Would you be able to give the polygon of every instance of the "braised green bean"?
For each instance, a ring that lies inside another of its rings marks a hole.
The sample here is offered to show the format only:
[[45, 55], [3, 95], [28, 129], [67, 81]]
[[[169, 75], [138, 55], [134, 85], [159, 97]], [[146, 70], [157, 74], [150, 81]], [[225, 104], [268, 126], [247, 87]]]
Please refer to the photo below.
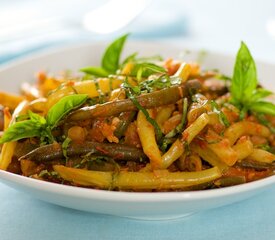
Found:
[[[86, 154], [96, 154], [96, 155], [112, 157], [115, 160], [124, 160], [139, 161], [146, 160], [147, 158], [143, 151], [134, 147], [132, 147], [120, 144], [105, 143], [91, 142], [86, 142], [82, 144], [74, 143], [70, 144], [67, 149], [67, 156], [69, 157], [78, 156], [82, 156]], [[57, 159], [63, 158], [63, 153], [61, 144], [55, 143], [54, 144], [46, 145], [40, 147], [36, 149], [21, 157], [19, 160], [27, 159], [38, 162], [46, 162], [51, 161]]]
[[[147, 108], [152, 108], [175, 103], [179, 100], [190, 95], [192, 93], [199, 90], [201, 86], [200, 82], [197, 80], [191, 80], [180, 86], [175, 86], [157, 91], [150, 93], [141, 95], [137, 97], [137, 101], [141, 104], [142, 107]], [[124, 99], [126, 100], [121, 100], [99, 104], [94, 106], [84, 107], [75, 111], [68, 115], [67, 121], [79, 121], [88, 119], [92, 118], [113, 116], [118, 114], [122, 112], [135, 111], [139, 110], [137, 108], [130, 99]]]
[[115, 131], [114, 134], [116, 137], [121, 138], [125, 132], [127, 128], [134, 118], [136, 114], [136, 112], [124, 112], [120, 114], [120, 122]]

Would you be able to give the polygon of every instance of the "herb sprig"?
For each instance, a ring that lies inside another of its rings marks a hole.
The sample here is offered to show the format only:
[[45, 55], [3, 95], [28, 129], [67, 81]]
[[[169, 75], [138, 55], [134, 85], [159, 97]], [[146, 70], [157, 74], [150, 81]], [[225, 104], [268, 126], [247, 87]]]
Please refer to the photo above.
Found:
[[143, 62], [139, 63], [134, 63], [134, 67], [129, 75], [130, 76], [136, 77], [139, 82], [141, 82], [142, 78], [146, 78], [152, 75], [157, 73], [158, 74], [166, 74], [166, 70], [162, 67], [153, 63], [147, 62]]
[[38, 114], [29, 111], [28, 114], [29, 119], [17, 122], [16, 122], [8, 128], [0, 139], [0, 145], [6, 142], [15, 141], [25, 138], [36, 137], [40, 137], [41, 143], [48, 142], [52, 143], [55, 140], [51, 132], [56, 126], [59, 121], [70, 111], [82, 105], [87, 101], [88, 95], [86, 94], [76, 94], [74, 95], [66, 96], [60, 100], [54, 105], [50, 108], [46, 117], [46, 119]]
[[230, 91], [231, 95], [231, 102], [237, 107], [241, 110], [240, 115], [240, 119], [243, 119], [246, 113], [249, 111], [261, 114], [275, 115], [275, 106], [273, 103], [265, 101], [264, 98], [272, 94], [272, 92], [262, 88], [258, 88], [258, 83], [256, 66], [253, 58], [251, 55], [249, 50], [244, 42], [242, 42], [236, 58], [234, 69], [233, 78], [232, 78]]
[[117, 70], [118, 70], [120, 65], [119, 63], [122, 50], [123, 50], [124, 44], [129, 35], [130, 34], [125, 34], [114, 41], [107, 47], [103, 56], [101, 60], [101, 66], [99, 67], [91, 66], [80, 69], [80, 71], [81, 71], [87, 74], [99, 77], [106, 77], [111, 74], [115, 74]]
[[131, 54], [127, 57], [120, 63], [121, 54], [129, 34], [125, 34], [114, 41], [106, 48], [105, 52], [102, 57], [101, 62], [101, 67], [95, 66], [90, 66], [80, 69], [80, 71], [85, 73], [89, 76], [102, 77], [107, 77], [113, 74], [117, 74], [117, 71], [123, 68], [126, 64], [130, 62], [134, 63], [134, 67], [131, 72], [129, 76], [135, 76], [139, 81], [143, 77], [147, 77], [155, 73], [166, 73], [166, 70], [162, 67], [158, 65], [153, 63], [153, 61], [159, 61], [163, 59], [159, 56], [137, 58], [138, 52]]

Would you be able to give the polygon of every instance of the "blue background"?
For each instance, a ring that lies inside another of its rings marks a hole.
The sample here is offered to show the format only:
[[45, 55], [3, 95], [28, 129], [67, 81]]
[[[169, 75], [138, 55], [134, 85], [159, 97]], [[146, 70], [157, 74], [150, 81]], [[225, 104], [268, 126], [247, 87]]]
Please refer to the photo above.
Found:
[[24, 240], [37, 239], [41, 240], [52, 239], [62, 240], [79, 239], [83, 240], [90, 239], [133, 239], [131, 240], [144, 239], [172, 240], [181, 239], [197, 240], [204, 239], [218, 240], [247, 239], [252, 240], [256, 239], [267, 240], [275, 239], [275, 231], [274, 227], [275, 213], [274, 203], [275, 201], [275, 189], [264, 192], [250, 199], [224, 207], [210, 210], [192, 215], [181, 219], [165, 221], [140, 221], [117, 217], [88, 213], [56, 206], [33, 198], [27, 195], [0, 184], [0, 240]]

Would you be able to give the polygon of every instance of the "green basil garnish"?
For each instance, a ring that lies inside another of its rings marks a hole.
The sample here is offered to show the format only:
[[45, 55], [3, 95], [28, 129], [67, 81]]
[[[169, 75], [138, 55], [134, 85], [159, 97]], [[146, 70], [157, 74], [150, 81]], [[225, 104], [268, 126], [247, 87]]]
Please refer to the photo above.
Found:
[[155, 73], [166, 73], [166, 70], [162, 67], [150, 62], [151, 61], [159, 61], [163, 59], [159, 56], [147, 57], [141, 58], [137, 58], [138, 53], [136, 52], [126, 57], [124, 61], [120, 64], [121, 53], [129, 34], [125, 34], [114, 41], [109, 45], [105, 51], [101, 60], [101, 67], [92, 66], [84, 67], [79, 71], [86, 73], [89, 79], [89, 75], [97, 77], [106, 77], [112, 74], [116, 74], [118, 70], [123, 68], [127, 63], [132, 62], [134, 63], [134, 68], [130, 74], [131, 76], [135, 76], [139, 79], [142, 77], [147, 77]]
[[266, 114], [275, 115], [275, 106], [273, 103], [262, 100], [273, 93], [262, 88], [257, 88], [258, 84], [256, 66], [254, 61], [247, 46], [242, 42], [236, 58], [233, 76], [231, 83], [230, 94], [231, 92], [231, 102], [242, 111], [240, 113], [240, 118], [243, 119], [247, 111], [252, 111], [256, 113], [261, 113]]
[[125, 34], [117, 39], [108, 46], [101, 60], [101, 67], [94, 67], [96, 66], [86, 67], [79, 70], [83, 72], [85, 72], [84, 73], [98, 77], [106, 77], [111, 74], [115, 74], [117, 70], [118, 70], [120, 65], [119, 65], [121, 53], [124, 46], [124, 44], [129, 34]]
[[[135, 88], [136, 87], [131, 86], [126, 78], [125, 82], [124, 82], [122, 87], [125, 89], [127, 97], [130, 99], [137, 108], [139, 110], [144, 114], [148, 122], [154, 127], [157, 141], [160, 143], [162, 142], [162, 136], [163, 136], [162, 132], [160, 128], [155, 120], [151, 118], [147, 110], [141, 106], [136, 97], [138, 94]], [[140, 92], [139, 93], [140, 95]]]
[[233, 76], [231, 86], [231, 93], [232, 101], [235, 103], [240, 105], [241, 107], [249, 102], [253, 93], [257, 86], [257, 75], [255, 63], [246, 45], [242, 42], [236, 58]]
[[41, 125], [36, 122], [32, 120], [25, 120], [23, 121], [17, 122], [12, 125], [5, 131], [3, 135], [0, 139], [0, 144], [7, 142], [20, 140], [20, 139], [33, 137], [40, 136], [41, 132], [41, 130], [46, 126], [42, 125]]
[[273, 115], [274, 117], [275, 113], [275, 105], [273, 103], [269, 102], [262, 101], [259, 101], [251, 103], [249, 107], [251, 111], [253, 111], [259, 113], [271, 115]]
[[41, 142], [44, 143], [45, 141], [52, 142], [54, 141], [54, 137], [52, 135], [51, 131], [64, 116], [74, 109], [80, 106], [87, 101], [88, 95], [84, 94], [77, 94], [73, 95], [67, 96], [60, 100], [54, 105], [50, 109], [48, 113], [46, 119], [38, 114], [34, 113], [30, 111], [28, 113], [29, 119], [27, 120], [16, 122], [8, 128], [0, 139], [0, 145], [6, 142], [15, 141], [26, 138], [35, 137], [40, 137]]
[[103, 56], [101, 64], [102, 68], [111, 73], [115, 73], [116, 71], [119, 67], [120, 56], [125, 42], [129, 34], [126, 34], [115, 40], [106, 50]]
[[59, 121], [69, 112], [74, 109], [79, 107], [84, 103], [85, 103], [88, 97], [88, 95], [86, 94], [76, 94], [74, 95], [66, 96], [61, 99], [54, 105], [51, 108], [48, 112], [46, 119], [48, 126], [51, 126], [49, 127], [54, 128]]

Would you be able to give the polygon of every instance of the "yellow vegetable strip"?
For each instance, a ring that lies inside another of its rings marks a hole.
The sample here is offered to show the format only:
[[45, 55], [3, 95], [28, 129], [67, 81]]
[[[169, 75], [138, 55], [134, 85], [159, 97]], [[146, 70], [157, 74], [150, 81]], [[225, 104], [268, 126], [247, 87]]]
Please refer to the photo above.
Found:
[[207, 114], [205, 113], [199, 117], [187, 128], [183, 131], [182, 135], [182, 139], [178, 139], [174, 142], [170, 148], [162, 157], [162, 168], [166, 168], [168, 167], [183, 154], [185, 150], [185, 145], [183, 144], [190, 144], [193, 139], [201, 132], [208, 123], [209, 122], [209, 118]]
[[7, 107], [5, 108], [4, 109], [4, 130], [6, 130], [10, 124], [12, 117], [11, 113], [10, 112], [8, 107]]
[[167, 121], [172, 114], [173, 110], [174, 112], [175, 106], [173, 105], [167, 105], [169, 106], [165, 106], [160, 109], [157, 114], [155, 120], [159, 126], [162, 126], [165, 121]]
[[90, 80], [75, 82], [68, 83], [67, 85], [62, 88], [61, 88], [49, 95], [48, 99], [47, 108], [48, 109], [61, 99], [64, 96], [76, 93], [81, 94], [88, 94], [89, 97], [92, 98], [100, 96], [101, 92], [103, 94], [109, 93], [112, 89], [115, 89], [119, 87], [123, 81], [123, 79], [122, 79], [101, 78], [96, 80], [98, 84], [96, 84], [94, 80]]
[[[114, 89], [119, 88], [121, 84], [123, 81], [123, 79], [119, 79], [113, 78], [114, 79], [108, 78], [102, 78], [96, 80], [98, 84], [99, 90], [97, 87], [95, 83], [95, 81], [88, 81], [76, 82], [74, 86], [74, 89], [80, 94], [89, 94], [87, 95], [91, 98], [96, 97], [100, 95], [100, 93], [99, 91], [104, 94], [108, 93]], [[111, 89], [110, 87], [111, 85]]]
[[222, 172], [226, 171], [228, 168], [228, 167], [213, 151], [206, 146], [202, 147], [194, 143], [190, 145], [190, 147], [192, 151], [197, 152], [200, 157], [209, 163], [213, 166], [217, 166]]
[[114, 173], [110, 172], [92, 171], [81, 169], [72, 168], [63, 166], [64, 165], [55, 165], [54, 167], [53, 165], [54, 171], [55, 171], [65, 180], [84, 186], [98, 187], [102, 189], [108, 189], [111, 187], [112, 183], [113, 174]]
[[37, 113], [40, 112], [42, 112], [40, 113], [44, 112], [47, 106], [47, 99], [45, 98], [40, 98], [36, 99], [30, 102], [30, 110]]
[[124, 67], [121, 72], [122, 75], [130, 75], [134, 67], [134, 63], [130, 62], [128, 63], [124, 66]]
[[175, 189], [179, 189], [185, 187], [194, 186], [200, 184], [209, 182], [221, 177], [221, 173], [217, 167], [216, 167], [205, 170], [196, 172], [169, 172], [166, 170], [159, 170], [152, 172], [146, 172], [142, 173], [136, 172], [121, 172], [115, 177], [113, 182], [113, 186], [120, 189], [133, 189], [144, 190], [142, 189], [149, 190], [158, 189], [162, 190]]
[[17, 144], [16, 140], [15, 142], [10, 142], [3, 144], [2, 151], [1, 149], [0, 164], [0, 169], [3, 170], [7, 170], [8, 167], [11, 162], [13, 154]]
[[190, 143], [194, 138], [207, 124], [209, 120], [208, 115], [204, 113], [200, 117], [196, 119], [196, 121], [183, 131], [182, 138], [181, 140], [177, 139], [170, 148], [162, 157], [155, 138], [155, 134], [153, 126], [147, 121], [143, 113], [140, 111], [137, 118], [137, 129], [144, 153], [147, 155], [150, 160], [151, 165], [153, 169], [157, 169], [161, 168], [164, 169], [168, 167], [177, 159], [183, 154], [185, 148], [184, 143], [190, 144]]
[[[137, 130], [142, 146], [144, 152], [150, 160], [151, 165], [153, 169], [158, 169], [161, 167], [162, 163], [161, 154], [156, 141], [155, 135], [154, 128], [147, 120], [144, 114], [140, 111], [139, 112], [137, 118]], [[148, 110], [148, 111], [150, 115], [151, 110]]]
[[193, 96], [193, 97], [195, 100], [191, 105], [189, 110], [187, 114], [187, 119], [189, 124], [195, 121], [198, 117], [199, 116], [204, 113], [211, 109], [211, 107], [208, 100], [204, 95], [198, 93], [194, 95]]
[[233, 166], [236, 162], [238, 159], [238, 155], [236, 151], [232, 148], [228, 139], [222, 137], [212, 130], [209, 129], [205, 137], [205, 139], [207, 142], [206, 146], [207, 145], [209, 149], [210, 149], [225, 163], [229, 166]]
[[45, 114], [47, 113], [50, 108], [62, 98], [69, 95], [75, 94], [76, 92], [73, 87], [72, 84], [65, 84], [67, 85], [57, 90], [52, 93], [48, 96], [46, 105]]
[[192, 154], [188, 157], [188, 161], [189, 165], [188, 163], [189, 169], [191, 171], [201, 171], [202, 169], [202, 163], [201, 159], [199, 155], [195, 153], [190, 153]]
[[181, 140], [177, 139], [172, 145], [169, 149], [162, 157], [162, 168], [165, 169], [168, 167], [184, 153], [185, 149], [184, 141], [183, 143]]
[[252, 153], [246, 158], [246, 159], [250, 160], [255, 161], [266, 163], [271, 163], [275, 161], [275, 155], [267, 151], [260, 149], [253, 149]]
[[24, 100], [24, 97], [17, 95], [12, 94], [4, 92], [0, 92], [0, 104], [3, 106], [7, 107], [12, 110], [14, 110], [16, 108], [18, 104]]
[[205, 113], [204, 113], [198, 117], [189, 127], [184, 130], [182, 136], [182, 140], [186, 141], [189, 145], [193, 139], [199, 134], [208, 123], [209, 122], [209, 118], [207, 114]]
[[155, 190], [153, 189], [161, 190], [178, 189], [190, 186], [194, 186], [200, 184], [209, 182], [221, 177], [221, 173], [219, 169], [215, 167], [205, 170], [196, 172], [169, 172], [166, 170], [156, 170], [152, 172], [102, 172], [71, 168], [60, 165], [55, 165], [54, 169], [63, 179], [83, 186], [92, 187], [97, 187], [105, 189], [116, 189], [125, 190], [129, 189], [140, 190]]
[[229, 166], [233, 166], [236, 162], [238, 159], [238, 155], [236, 151], [231, 147], [229, 142], [228, 139], [224, 139], [219, 142], [214, 144], [207, 144], [208, 147], [225, 163]]
[[219, 116], [216, 112], [210, 112], [208, 113], [209, 119], [209, 125], [216, 126], [214, 125], [221, 124]]
[[246, 121], [242, 121], [233, 124], [226, 129], [224, 133], [224, 136], [229, 139], [231, 145], [233, 145], [241, 136], [248, 135], [254, 135], [261, 136], [267, 138], [271, 135], [271, 134], [270, 130], [266, 127], [260, 124], [252, 122]]
[[253, 150], [253, 144], [249, 139], [248, 137], [242, 137], [232, 148], [235, 150], [238, 156], [238, 161], [240, 161], [245, 158], [252, 154]]
[[[1, 151], [0, 162], [0, 169], [3, 170], [7, 170], [8, 167], [11, 162], [14, 151], [16, 147], [17, 143], [15, 140], [14, 142], [10, 142], [4, 143]], [[9, 125], [12, 125], [15, 121], [17, 116], [18, 116], [25, 113], [28, 103], [27, 101], [23, 101], [18, 105], [13, 114]]]
[[184, 62], [184, 64], [183, 62], [177, 71], [174, 75], [175, 76], [181, 78], [182, 82], [186, 82], [188, 79], [190, 75], [192, 70], [190, 64]]

